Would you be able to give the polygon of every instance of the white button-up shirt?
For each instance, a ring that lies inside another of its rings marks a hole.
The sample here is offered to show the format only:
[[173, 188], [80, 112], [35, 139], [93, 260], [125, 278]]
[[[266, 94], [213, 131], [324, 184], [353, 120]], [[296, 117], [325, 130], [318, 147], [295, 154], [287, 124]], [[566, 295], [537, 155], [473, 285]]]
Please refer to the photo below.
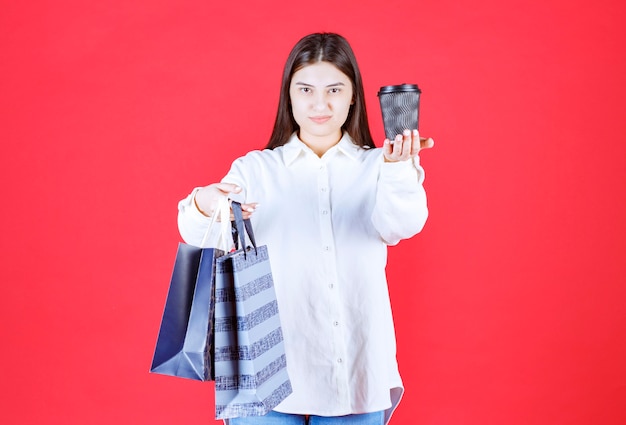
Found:
[[[356, 146], [347, 134], [320, 158], [294, 135], [287, 144], [273, 150], [253, 151], [235, 161], [222, 181], [237, 184], [243, 190], [232, 198], [242, 202], [259, 202], [258, 207], [251, 218], [258, 245], [267, 245], [278, 299], [289, 373], [294, 392], [274, 410], [286, 413], [336, 416], [386, 410], [386, 423], [403, 395], [403, 386], [397, 367], [395, 335], [385, 272], [388, 247], [421, 231], [427, 217], [426, 195], [422, 185], [424, 174], [418, 159], [385, 164], [381, 148], [367, 149]], [[193, 193], [179, 203], [179, 230], [186, 243], [199, 245], [209, 220], [194, 207]]]

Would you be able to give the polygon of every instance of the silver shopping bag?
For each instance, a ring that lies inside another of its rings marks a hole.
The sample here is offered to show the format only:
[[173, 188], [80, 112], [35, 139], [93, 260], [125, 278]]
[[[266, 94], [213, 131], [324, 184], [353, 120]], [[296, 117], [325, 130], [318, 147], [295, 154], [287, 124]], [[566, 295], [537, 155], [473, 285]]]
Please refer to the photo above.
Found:
[[[257, 247], [249, 220], [243, 221], [240, 204], [233, 202], [232, 207], [241, 249], [216, 259], [215, 290], [215, 316], [214, 323], [215, 355], [214, 360], [216, 419], [265, 415], [293, 392], [287, 371], [283, 337], [268, 254], [266, 245]], [[244, 226], [252, 245], [246, 248]]]

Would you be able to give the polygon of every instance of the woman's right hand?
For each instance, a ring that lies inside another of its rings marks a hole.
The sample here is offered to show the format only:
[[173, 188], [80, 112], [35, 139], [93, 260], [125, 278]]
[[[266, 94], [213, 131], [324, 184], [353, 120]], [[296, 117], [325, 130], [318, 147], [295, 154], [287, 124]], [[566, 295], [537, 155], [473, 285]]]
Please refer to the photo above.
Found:
[[[231, 193], [235, 194], [241, 192], [241, 187], [230, 183], [215, 183], [202, 188], [201, 188], [196, 192], [194, 200], [196, 206], [201, 213], [206, 216], [209, 217], [214, 214], [219, 198], [224, 196], [228, 197]], [[243, 219], [251, 218], [250, 217], [257, 207], [258, 203], [247, 203], [242, 205]], [[231, 220], [234, 220], [234, 218], [231, 211]]]

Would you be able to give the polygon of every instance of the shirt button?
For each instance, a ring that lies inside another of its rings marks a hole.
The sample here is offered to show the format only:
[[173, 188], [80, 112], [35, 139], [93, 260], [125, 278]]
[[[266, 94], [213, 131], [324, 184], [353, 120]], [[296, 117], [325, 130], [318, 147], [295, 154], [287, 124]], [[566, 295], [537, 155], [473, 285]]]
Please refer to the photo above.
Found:
[[331, 283], [327, 286], [331, 289], [335, 288], [334, 287], [334, 284]]
[[323, 210], [322, 213], [323, 215], [327, 215], [328, 213], [328, 211], [327, 210]]
[[334, 321], [333, 324], [335, 327], [339, 326], [339, 322], [338, 321]]
[[326, 192], [327, 188], [326, 190], [326, 187], [322, 187], [320, 190], [323, 192]]
[[324, 251], [330, 251], [330, 247], [329, 246], [325, 246], [324, 249]]
[[338, 358], [337, 361], [337, 362], [341, 364], [343, 361], [343, 359], [342, 358]]

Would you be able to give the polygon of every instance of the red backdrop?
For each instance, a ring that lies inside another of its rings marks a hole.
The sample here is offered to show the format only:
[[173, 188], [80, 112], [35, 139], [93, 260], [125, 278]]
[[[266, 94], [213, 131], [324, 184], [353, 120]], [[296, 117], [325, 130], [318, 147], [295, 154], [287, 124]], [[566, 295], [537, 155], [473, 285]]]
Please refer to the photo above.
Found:
[[380, 144], [383, 137], [376, 91], [382, 84], [417, 83], [423, 88], [421, 130], [436, 139], [436, 148], [422, 155], [431, 215], [423, 233], [390, 249], [389, 274], [399, 348], [398, 356], [407, 391], [393, 422], [399, 424], [626, 424], [626, 105], [625, 8], [620, 0], [470, 1], [321, 1], [312, 3], [272, 0], [257, 4], [197, 1], [58, 1], [3, 2], [0, 17], [0, 172], [2, 177], [0, 322], [2, 326], [2, 422], [26, 424], [141, 424], [212, 423], [212, 385], [148, 374], [178, 238], [175, 204], [194, 186], [218, 181], [235, 157], [265, 144], [273, 123], [282, 66], [291, 47], [301, 36], [314, 31], [339, 31], [352, 42], [364, 75], [372, 130]]

